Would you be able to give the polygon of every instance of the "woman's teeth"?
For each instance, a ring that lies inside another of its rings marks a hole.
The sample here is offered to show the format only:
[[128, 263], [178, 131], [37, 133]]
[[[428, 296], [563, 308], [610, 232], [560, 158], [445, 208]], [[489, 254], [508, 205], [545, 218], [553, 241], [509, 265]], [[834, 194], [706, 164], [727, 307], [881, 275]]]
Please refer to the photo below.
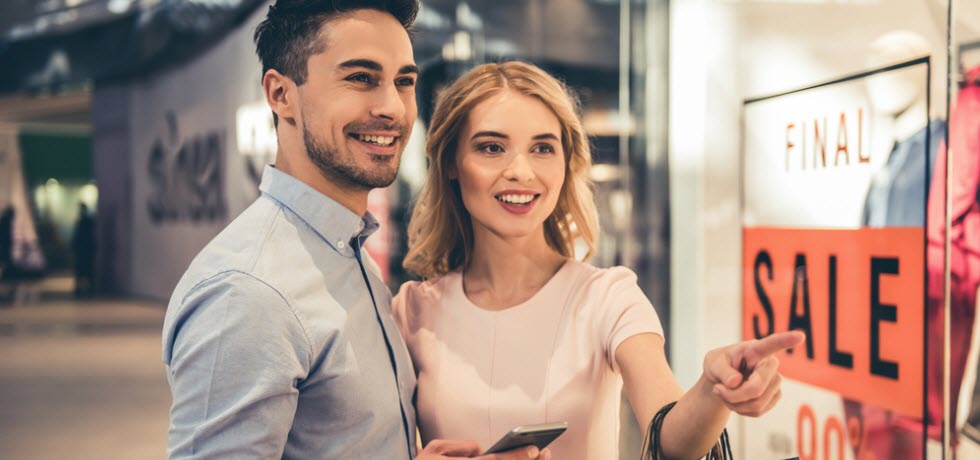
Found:
[[502, 195], [495, 197], [500, 201], [507, 203], [514, 204], [526, 204], [534, 200], [534, 195], [523, 195], [509, 194], [507, 195]]
[[355, 138], [363, 142], [375, 144], [381, 146], [388, 146], [392, 144], [395, 138], [393, 137], [380, 136], [368, 135], [355, 134]]

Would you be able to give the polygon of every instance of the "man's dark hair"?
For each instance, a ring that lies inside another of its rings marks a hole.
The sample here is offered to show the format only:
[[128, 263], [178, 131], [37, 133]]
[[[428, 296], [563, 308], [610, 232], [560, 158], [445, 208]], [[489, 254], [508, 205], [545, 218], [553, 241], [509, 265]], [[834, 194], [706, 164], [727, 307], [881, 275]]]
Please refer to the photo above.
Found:
[[419, 0], [278, 0], [270, 7], [266, 18], [256, 29], [254, 36], [258, 56], [262, 64], [262, 75], [270, 69], [275, 69], [292, 80], [298, 85], [303, 84], [307, 77], [307, 62], [310, 56], [323, 51], [326, 45], [319, 35], [320, 27], [328, 20], [363, 9], [371, 9], [392, 14], [409, 32], [419, 10]]

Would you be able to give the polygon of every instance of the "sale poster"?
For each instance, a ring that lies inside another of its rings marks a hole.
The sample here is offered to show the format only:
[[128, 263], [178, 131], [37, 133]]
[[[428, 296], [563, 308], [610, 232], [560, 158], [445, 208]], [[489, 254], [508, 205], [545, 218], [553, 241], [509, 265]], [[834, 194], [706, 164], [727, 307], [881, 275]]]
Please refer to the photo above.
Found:
[[761, 419], [745, 419], [742, 441], [746, 458], [799, 458], [803, 460], [879, 460], [924, 459], [928, 392], [926, 235], [927, 197], [935, 155], [942, 131], [942, 123], [929, 120], [929, 109], [897, 111], [882, 89], [901, 81], [928, 93], [929, 59], [923, 58], [745, 102], [743, 115], [742, 186], [743, 256], [742, 261], [742, 335], [747, 341], [790, 329], [807, 333], [806, 343], [779, 355], [784, 391], [779, 405]]

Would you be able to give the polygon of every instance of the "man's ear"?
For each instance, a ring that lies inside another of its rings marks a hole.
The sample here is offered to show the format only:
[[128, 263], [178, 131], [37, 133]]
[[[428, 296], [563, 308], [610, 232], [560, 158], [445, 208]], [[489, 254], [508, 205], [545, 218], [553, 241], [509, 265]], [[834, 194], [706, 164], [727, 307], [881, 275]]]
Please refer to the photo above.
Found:
[[262, 84], [265, 97], [269, 106], [279, 119], [294, 125], [298, 110], [296, 98], [297, 94], [297, 87], [293, 80], [274, 69], [269, 69], [263, 76]]

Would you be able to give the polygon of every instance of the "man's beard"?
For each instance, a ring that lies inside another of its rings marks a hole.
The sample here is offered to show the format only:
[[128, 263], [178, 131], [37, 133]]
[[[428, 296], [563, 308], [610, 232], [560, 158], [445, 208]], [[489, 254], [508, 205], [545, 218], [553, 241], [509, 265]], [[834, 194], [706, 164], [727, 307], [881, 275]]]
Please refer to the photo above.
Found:
[[304, 123], [303, 130], [304, 142], [308, 156], [326, 178], [334, 182], [340, 182], [350, 186], [368, 189], [387, 187], [395, 180], [398, 170], [398, 157], [370, 158], [380, 167], [373, 171], [362, 169], [357, 165], [352, 157], [341, 158], [338, 149], [332, 149], [322, 143], [309, 131]]

